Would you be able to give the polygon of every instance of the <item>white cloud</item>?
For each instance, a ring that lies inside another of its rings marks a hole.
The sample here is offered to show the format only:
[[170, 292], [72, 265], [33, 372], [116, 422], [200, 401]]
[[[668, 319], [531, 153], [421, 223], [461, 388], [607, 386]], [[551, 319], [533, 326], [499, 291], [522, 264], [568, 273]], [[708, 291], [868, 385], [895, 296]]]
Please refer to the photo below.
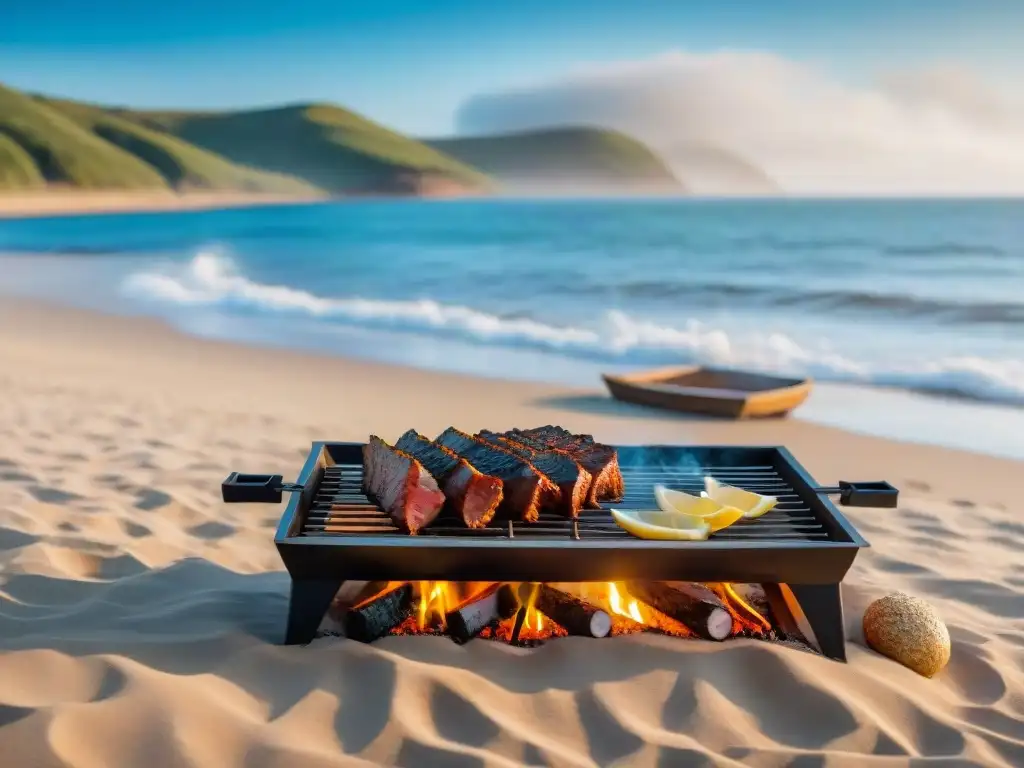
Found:
[[[672, 161], [674, 146], [708, 143], [727, 148], [760, 166], [786, 190], [794, 193], [914, 194], [1024, 194], [1024, 104], [966, 71], [950, 66], [890, 74], [871, 86], [849, 86], [815, 70], [767, 52], [725, 51], [709, 54], [671, 52], [646, 60], [607, 64], [580, 70], [561, 80], [513, 91], [475, 96], [462, 106], [457, 117], [459, 131], [476, 133], [560, 124], [589, 124], [620, 129], [646, 141]], [[685, 166], [677, 169], [685, 179]]]

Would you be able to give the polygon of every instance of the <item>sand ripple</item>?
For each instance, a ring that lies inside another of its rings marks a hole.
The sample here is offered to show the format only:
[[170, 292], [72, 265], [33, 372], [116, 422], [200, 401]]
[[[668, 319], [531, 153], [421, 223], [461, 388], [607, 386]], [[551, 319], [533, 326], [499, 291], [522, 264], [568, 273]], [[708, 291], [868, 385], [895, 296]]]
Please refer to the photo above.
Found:
[[[749, 641], [716, 645], [645, 636], [591, 641], [569, 638], [529, 651], [480, 642], [461, 647], [441, 638], [389, 638], [370, 647], [327, 637], [304, 648], [280, 647], [289, 585], [271, 541], [276, 511], [268, 507], [223, 507], [216, 487], [229, 468], [294, 472], [308, 443], [322, 428], [251, 409], [240, 413], [165, 394], [117, 391], [84, 375], [63, 386], [0, 377], [0, 763], [13, 766], [96, 768], [111, 766], [440, 766], [909, 765], [918, 757], [949, 765], [1024, 766], [1024, 533], [1007, 504], [963, 503], [967, 493], [940, 494], [921, 478], [906, 494], [902, 509], [862, 511], [852, 516], [874, 545], [861, 555], [845, 586], [851, 658], [846, 666], [795, 650]], [[954, 649], [948, 670], [929, 682], [864, 648], [858, 618], [869, 601], [897, 588], [932, 600], [949, 623]], [[845, 438], [821, 431], [820, 454], [842, 451]]]

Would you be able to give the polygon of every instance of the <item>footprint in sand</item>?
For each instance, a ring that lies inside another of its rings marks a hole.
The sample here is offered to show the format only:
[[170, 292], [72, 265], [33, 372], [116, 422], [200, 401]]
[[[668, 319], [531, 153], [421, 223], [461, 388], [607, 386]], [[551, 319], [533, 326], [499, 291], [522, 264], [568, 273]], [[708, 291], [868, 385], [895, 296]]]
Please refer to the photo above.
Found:
[[911, 479], [906, 481], [905, 485], [907, 489], [926, 493], [931, 491], [932, 489], [931, 485], [925, 482]]
[[955, 506], [966, 509], [972, 509], [976, 507], [976, 503], [970, 500], [964, 499], [953, 499], [950, 503]]

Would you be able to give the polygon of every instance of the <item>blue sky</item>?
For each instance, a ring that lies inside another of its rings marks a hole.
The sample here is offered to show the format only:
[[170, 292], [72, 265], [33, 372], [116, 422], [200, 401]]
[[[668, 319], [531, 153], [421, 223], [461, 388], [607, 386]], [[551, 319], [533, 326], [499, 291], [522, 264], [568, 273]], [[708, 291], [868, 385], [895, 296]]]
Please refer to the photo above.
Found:
[[511, 3], [477, 0], [435, 0], [431, 2], [286, 0], [177, 0], [148, 3], [131, 0], [0, 0], [0, 82], [26, 89], [96, 101], [150, 107], [228, 107], [314, 100], [339, 102], [394, 127], [417, 134], [443, 134], [451, 129], [453, 112], [473, 94], [559, 77], [577, 63], [643, 58], [671, 49], [706, 51], [724, 48], [766, 50], [822, 68], [843, 79], [866, 79], [881, 71], [953, 60], [990, 75], [1020, 78], [1024, 73], [1021, 32], [1024, 27], [1024, 0], [866, 0], [829, 3], [825, 0], [720, 0], [521, 0]]

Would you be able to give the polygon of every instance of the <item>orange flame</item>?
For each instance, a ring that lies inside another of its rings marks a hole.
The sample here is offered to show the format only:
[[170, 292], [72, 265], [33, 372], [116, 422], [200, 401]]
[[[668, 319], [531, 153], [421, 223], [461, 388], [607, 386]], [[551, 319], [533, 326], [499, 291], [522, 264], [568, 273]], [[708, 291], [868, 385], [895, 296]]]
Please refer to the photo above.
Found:
[[[613, 615], [612, 635], [631, 634], [648, 628], [681, 637], [693, 636], [686, 626], [633, 597], [622, 582], [591, 583], [556, 585]], [[417, 585], [417, 601], [413, 615], [391, 632], [397, 634], [447, 632], [446, 615], [474, 595], [494, 585], [482, 582], [419, 581]], [[716, 583], [706, 585], [717, 593], [732, 615], [734, 633], [766, 635], [772, 631], [771, 622], [748, 602], [730, 583]], [[566, 635], [566, 630], [537, 609], [534, 603], [537, 595], [536, 585], [532, 585], [526, 604], [526, 614], [519, 634], [522, 640], [541, 640]], [[486, 631], [483, 636], [492, 636], [507, 640], [511, 635], [515, 621], [515, 617], [501, 621], [495, 629]]]
[[436, 622], [442, 630], [446, 630], [446, 615], [454, 604], [454, 595], [448, 582], [440, 581], [436, 582], [423, 581], [419, 583], [419, 600], [417, 608], [417, 628], [422, 631]]
[[523, 628], [530, 630], [534, 633], [543, 633], [545, 626], [551, 623], [545, 615], [536, 608], [535, 603], [538, 591], [537, 585], [533, 585], [526, 603], [526, 613], [523, 624]]
[[747, 602], [735, 589], [730, 583], [721, 583], [716, 585], [720, 596], [734, 618], [734, 632], [738, 631], [736, 628], [738, 623], [741, 628], [753, 631], [759, 634], [770, 632], [772, 628], [770, 621]]
[[[631, 619], [639, 624], [643, 625], [648, 623], [642, 614], [638, 601], [630, 596], [623, 585], [620, 592], [620, 587], [614, 582], [607, 583], [608, 597], [608, 605], [612, 612], [618, 615]], [[629, 599], [625, 604], [622, 594], [626, 594]]]

